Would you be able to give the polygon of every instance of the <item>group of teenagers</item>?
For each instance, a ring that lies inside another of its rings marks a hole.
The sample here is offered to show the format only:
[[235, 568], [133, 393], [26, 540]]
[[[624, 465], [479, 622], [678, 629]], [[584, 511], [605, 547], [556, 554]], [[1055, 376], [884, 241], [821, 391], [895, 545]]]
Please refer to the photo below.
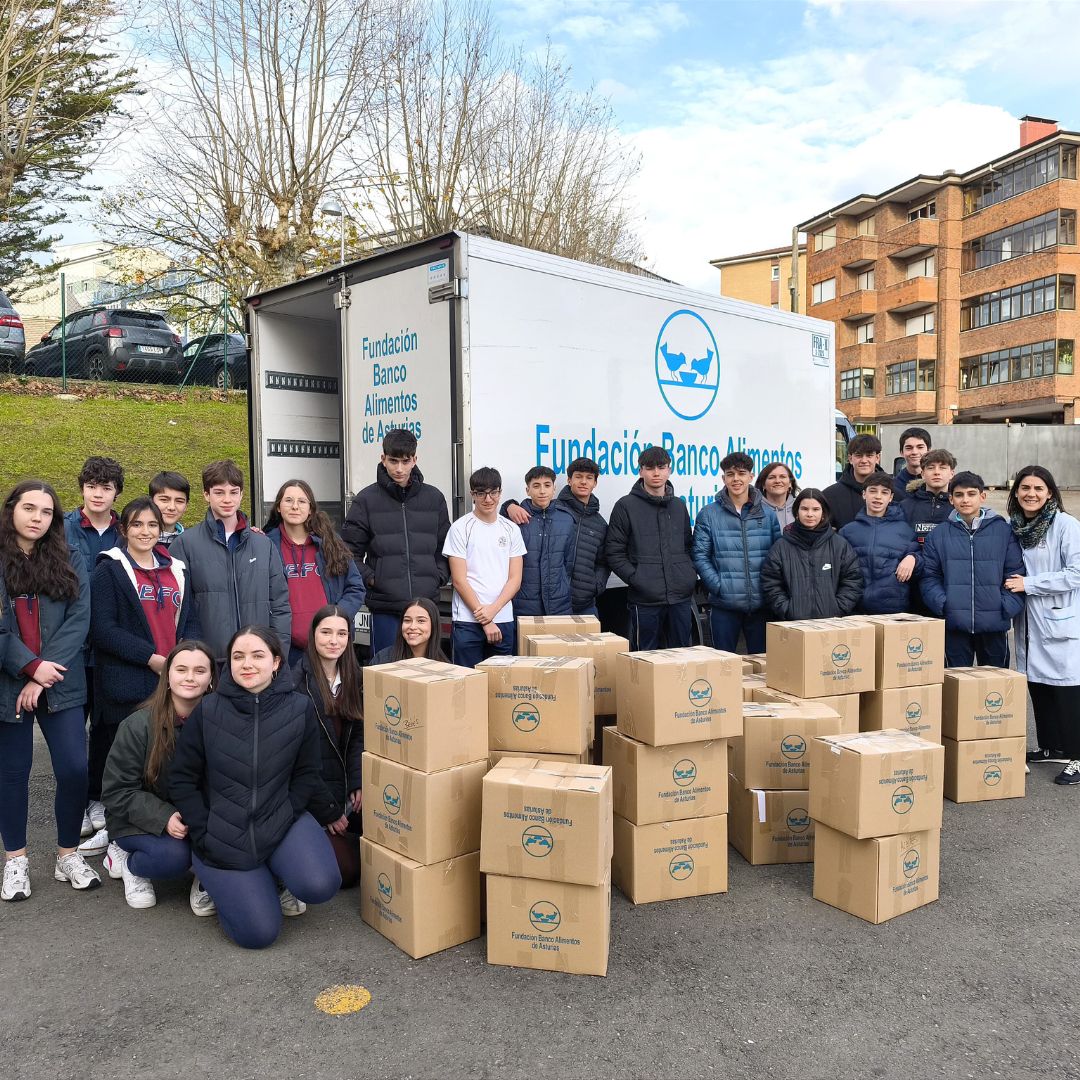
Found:
[[[1019, 470], [1004, 518], [985, 506], [986, 485], [916, 427], [900, 439], [906, 467], [895, 477], [881, 471], [879, 440], [857, 435], [841, 480], [825, 489], [799, 488], [789, 468], [775, 461], [754, 477], [752, 459], [735, 452], [722, 461], [723, 486], [693, 525], [672, 484], [670, 455], [657, 446], [640, 453], [637, 481], [604, 518], [595, 493], [600, 467], [585, 457], [571, 462], [561, 491], [553, 470], [537, 466], [526, 473], [524, 499], [504, 499], [498, 470], [478, 468], [469, 479], [473, 510], [451, 523], [444, 494], [422, 479], [415, 436], [403, 429], [386, 433], [375, 482], [355, 495], [339, 534], [303, 479], [282, 483], [263, 531], [252, 527], [241, 509], [245, 477], [233, 461], [212, 462], [201, 473], [206, 516], [184, 529], [191, 485], [177, 472], [161, 472], [118, 512], [125, 472], [111, 457], [90, 457], [78, 477], [83, 505], [65, 515], [53, 487], [36, 479], [17, 484], [0, 508], [0, 833], [5, 847], [2, 900], [26, 900], [32, 895], [26, 837], [35, 722], [46, 739], [54, 775], [57, 848], [53, 877], [83, 892], [119, 878], [131, 908], [155, 905], [154, 881], [192, 877], [188, 901], [195, 916], [217, 915], [222, 931], [240, 947], [263, 948], [276, 940], [283, 922], [360, 879], [362, 674], [353, 645], [354, 618], [362, 605], [371, 613], [371, 664], [417, 657], [444, 660], [438, 603], [441, 587], [452, 585], [452, 659], [469, 668], [489, 655], [514, 653], [516, 616], [595, 614], [612, 572], [627, 584], [628, 637], [634, 650], [689, 645], [698, 579], [708, 596], [713, 645], [724, 650], [764, 651], [766, 621], [919, 610], [945, 619], [947, 664], [1009, 664], [1008, 630], [1013, 627], [1017, 668], [1026, 673], [1040, 742], [1027, 759], [1065, 764], [1057, 783], [1080, 784], [1080, 524], [1066, 513], [1052, 475], [1037, 465]], [[101, 873], [86, 860], [101, 855]]]

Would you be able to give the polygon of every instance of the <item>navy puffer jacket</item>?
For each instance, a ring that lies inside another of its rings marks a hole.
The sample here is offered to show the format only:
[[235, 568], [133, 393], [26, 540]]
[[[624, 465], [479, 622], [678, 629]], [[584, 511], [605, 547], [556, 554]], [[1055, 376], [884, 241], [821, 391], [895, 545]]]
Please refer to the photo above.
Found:
[[569, 512], [554, 500], [544, 509], [537, 509], [529, 498], [519, 505], [531, 515], [527, 524], [519, 526], [527, 552], [523, 559], [521, 587], [513, 600], [514, 616], [560, 615], [571, 613], [571, 569], [574, 539], [574, 521]]
[[933, 616], [946, 618], [946, 628], [973, 633], [1003, 632], [1008, 630], [1012, 620], [1024, 607], [1024, 595], [1011, 593], [1004, 588], [1004, 581], [1012, 575], [1025, 573], [1022, 551], [1007, 520], [986, 507], [973, 531], [954, 512], [928, 535], [923, 546], [923, 563], [920, 581], [922, 596]]
[[767, 555], [781, 534], [778, 518], [757, 489], [749, 488], [749, 499], [740, 512], [735, 509], [726, 490], [719, 492], [715, 500], [698, 514], [694, 528], [693, 561], [699, 575], [709, 594], [710, 603], [721, 608], [741, 612], [756, 612], [765, 605], [761, 584], [761, 568]]
[[609, 573], [604, 551], [608, 525], [600, 510], [599, 500], [591, 494], [587, 506], [580, 502], [566, 485], [558, 495], [557, 503], [570, 513], [575, 522], [575, 533], [571, 566], [571, 606], [573, 614], [580, 614], [594, 607], [599, 594], [605, 590]]
[[249, 870], [264, 864], [321, 787], [319, 737], [314, 718], [308, 715], [306, 698], [294, 692], [294, 680], [285, 666], [266, 690], [254, 695], [235, 683], [227, 666], [217, 690], [202, 701], [180, 731], [168, 775], [168, 795], [188, 827], [193, 850], [209, 865], [232, 870]]
[[921, 551], [913, 530], [900, 507], [891, 503], [882, 518], [873, 518], [864, 510], [859, 512], [855, 520], [842, 528], [839, 533], [853, 548], [858, 558], [863, 580], [863, 593], [856, 611], [866, 614], [895, 614], [911, 610], [911, 581], [901, 582], [896, 579], [896, 570], [900, 561], [910, 555], [917, 558], [913, 578], [920, 570]]
[[927, 535], [947, 518], [953, 509], [947, 492], [931, 493], [920, 478], [917, 483], [908, 486], [908, 496], [903, 503], [901, 508], [906, 518], [915, 531], [918, 542], [922, 545]]

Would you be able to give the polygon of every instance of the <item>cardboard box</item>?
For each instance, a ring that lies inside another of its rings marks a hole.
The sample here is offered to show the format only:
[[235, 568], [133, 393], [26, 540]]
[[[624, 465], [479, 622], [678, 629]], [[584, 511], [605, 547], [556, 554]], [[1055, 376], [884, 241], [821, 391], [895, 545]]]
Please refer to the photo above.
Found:
[[762, 690], [766, 689], [766, 683], [764, 674], [754, 674], [748, 675], [744, 673], [742, 679], [743, 702], [749, 702], [754, 700], [754, 692], [758, 690]]
[[809, 815], [807, 793], [799, 790], [784, 791], [748, 790], [740, 784], [732, 784], [728, 822], [730, 842], [750, 865], [763, 865], [812, 862], [814, 858], [814, 824]]
[[579, 657], [536, 657], [494, 656], [479, 663], [476, 668], [487, 673], [488, 699], [488, 748], [525, 752], [582, 754], [592, 742], [594, 666], [590, 659]]
[[360, 840], [361, 866], [360, 896], [362, 920], [413, 958], [420, 958], [479, 937], [481, 913], [479, 851], [429, 865], [423, 865], [378, 845], [363, 836]]
[[1008, 738], [958, 741], [945, 737], [945, 770], [944, 791], [945, 797], [956, 803], [976, 802], [1023, 797], [1025, 793], [1026, 736]]
[[592, 634], [601, 632], [601, 623], [595, 615], [561, 615], [559, 616], [518, 616], [516, 620], [517, 645], [519, 652], [524, 652], [524, 643], [528, 637], [538, 635], [567, 634]]
[[381, 757], [400, 762], [420, 771], [435, 772], [484, 758], [488, 751], [487, 694], [487, 675], [483, 672], [431, 660], [412, 659], [393, 664], [364, 668], [365, 748]]
[[860, 839], [941, 828], [943, 806], [944, 748], [902, 731], [884, 731], [816, 737], [810, 747], [809, 811], [814, 820]]
[[612, 881], [633, 904], [640, 904], [726, 892], [728, 888], [727, 814], [676, 821], [637, 825], [616, 814], [614, 821], [614, 852], [612, 866]]
[[588, 749], [579, 754], [523, 754], [519, 752], [502, 750], [490, 750], [488, 757], [489, 768], [492, 768], [506, 758], [524, 758], [528, 760], [536, 760], [547, 763], [591, 764], [592, 756]]
[[1027, 736], [1027, 683], [1025, 675], [1009, 669], [989, 667], [949, 668], [944, 675], [942, 705], [942, 736], [960, 741]]
[[702, 646], [688, 648], [622, 653], [617, 658], [618, 704], [617, 727], [625, 735], [651, 745], [664, 745], [729, 738], [742, 733], [742, 669], [740, 656]]
[[744, 735], [732, 741], [731, 770], [743, 787], [750, 789], [781, 790], [802, 790], [807, 788], [809, 780], [809, 746], [815, 736], [823, 734], [839, 734], [843, 729], [843, 720], [835, 710], [814, 701], [800, 705], [784, 703], [744, 705]]
[[604, 728], [604, 762], [613, 769], [613, 811], [632, 823], [641, 825], [725, 814], [728, 810], [728, 752], [725, 740], [660, 747], [651, 746], [625, 736], [613, 728]]
[[593, 704], [595, 715], [614, 715], [617, 711], [617, 693], [616, 660], [618, 655], [629, 651], [629, 640], [616, 634], [598, 632], [590, 634], [551, 634], [527, 637], [524, 649], [519, 645], [520, 651], [532, 656], [583, 656], [593, 660], [595, 667]]
[[842, 721], [841, 732], [856, 732], [860, 730], [860, 695], [856, 694], [833, 695], [812, 699], [803, 698], [765, 686], [755, 689], [752, 699], [755, 703], [766, 704], [786, 703], [795, 705], [820, 704], [832, 709], [840, 715]]
[[878, 838], [857, 839], [819, 823], [816, 830], [813, 893], [815, 898], [873, 923], [878, 924], [937, 900], [939, 892], [940, 831], [929, 830]]
[[363, 792], [362, 816], [364, 836], [425, 866], [478, 850], [480, 846], [480, 818], [483, 777], [488, 770], [487, 759], [431, 773], [425, 773], [365, 751], [362, 764]]
[[480, 848], [482, 870], [487, 874], [527, 877], [537, 880], [553, 880], [589, 885], [601, 885], [609, 871], [612, 849], [612, 771], [607, 766], [575, 765], [506, 758], [488, 772], [483, 782], [483, 817]]
[[752, 665], [755, 673], [762, 674], [766, 673], [767, 663], [766, 653], [757, 653], [753, 654], [747, 654], [742, 657], [743, 661]]
[[494, 875], [487, 876], [487, 959], [489, 964], [604, 976], [607, 972], [610, 935], [610, 875], [600, 885], [592, 886]]
[[940, 683], [945, 669], [945, 620], [920, 615], [903, 613], [890, 615], [870, 615], [857, 617], [875, 625], [877, 643], [876, 684], [878, 689], [884, 689]]
[[828, 619], [767, 623], [767, 686], [805, 698], [816, 698], [840, 694], [854, 694], [875, 688], [876, 658], [876, 630], [872, 625], [856, 620]]
[[864, 731], [891, 729], [903, 730], [932, 742], [940, 743], [942, 736], [942, 688], [940, 684], [923, 685], [871, 691], [861, 694], [860, 729]]

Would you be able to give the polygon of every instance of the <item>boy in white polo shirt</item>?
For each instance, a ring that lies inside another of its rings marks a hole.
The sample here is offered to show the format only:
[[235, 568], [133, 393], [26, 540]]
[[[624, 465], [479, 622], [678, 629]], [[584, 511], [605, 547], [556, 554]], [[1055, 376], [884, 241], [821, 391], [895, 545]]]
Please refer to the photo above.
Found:
[[514, 653], [516, 637], [511, 603], [521, 584], [523, 558], [527, 550], [518, 527], [497, 513], [501, 491], [501, 474], [493, 468], [480, 468], [469, 477], [474, 511], [453, 522], [444, 543], [443, 554], [448, 558], [453, 586], [452, 635], [454, 664], [470, 668], [491, 655]]

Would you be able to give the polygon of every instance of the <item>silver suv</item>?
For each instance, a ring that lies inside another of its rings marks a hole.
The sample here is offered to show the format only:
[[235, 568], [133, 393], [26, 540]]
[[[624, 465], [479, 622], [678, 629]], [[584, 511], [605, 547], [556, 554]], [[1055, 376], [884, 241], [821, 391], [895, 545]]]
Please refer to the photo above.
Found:
[[25, 340], [23, 324], [19, 315], [4, 292], [0, 291], [0, 370], [7, 372], [16, 372], [21, 370], [25, 352]]

